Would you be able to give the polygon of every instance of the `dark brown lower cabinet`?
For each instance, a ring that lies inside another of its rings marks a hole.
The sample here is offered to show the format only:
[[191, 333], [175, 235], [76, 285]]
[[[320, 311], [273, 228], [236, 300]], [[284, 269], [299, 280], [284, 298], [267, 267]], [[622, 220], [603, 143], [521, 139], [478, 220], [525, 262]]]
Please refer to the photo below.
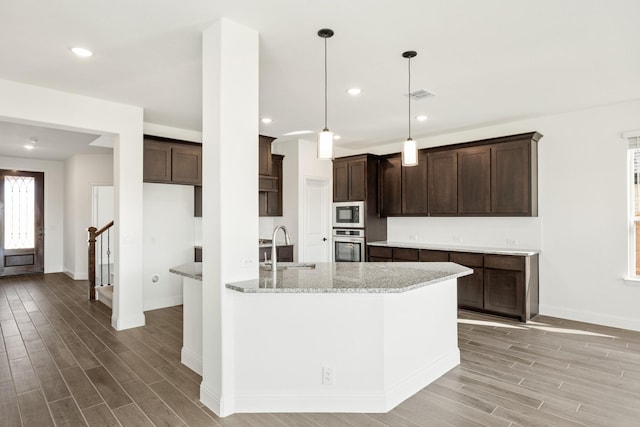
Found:
[[458, 304], [459, 308], [478, 309], [483, 309], [484, 278], [483, 273], [484, 258], [483, 254], [458, 252], [450, 252], [450, 261], [473, 269], [473, 274], [471, 275], [458, 278]]
[[[284, 245], [280, 246], [277, 246], [276, 250], [277, 262], [293, 262], [293, 245]], [[259, 262], [263, 262], [267, 260], [271, 260], [272, 247], [259, 247]]]
[[458, 304], [460, 308], [486, 312], [493, 314], [517, 318], [521, 321], [526, 321], [538, 314], [538, 255], [500, 255], [464, 252], [452, 252], [412, 248], [403, 248], [380, 246], [368, 246], [369, 251], [368, 262], [405, 262], [409, 261], [432, 262], [453, 262], [473, 269], [473, 274], [458, 278]]
[[516, 316], [522, 318], [525, 286], [524, 285], [524, 273], [519, 271], [488, 269], [484, 269], [485, 286], [484, 289], [484, 307], [486, 310], [493, 311], [503, 314]]

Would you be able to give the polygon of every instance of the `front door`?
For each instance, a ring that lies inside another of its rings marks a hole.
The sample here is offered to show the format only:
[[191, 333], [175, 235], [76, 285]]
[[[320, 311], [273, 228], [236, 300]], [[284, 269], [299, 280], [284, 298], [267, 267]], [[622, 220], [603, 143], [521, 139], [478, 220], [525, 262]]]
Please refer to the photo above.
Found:
[[0, 276], [6, 276], [22, 274], [43, 273], [44, 269], [44, 174], [40, 172], [32, 172], [0, 170]]

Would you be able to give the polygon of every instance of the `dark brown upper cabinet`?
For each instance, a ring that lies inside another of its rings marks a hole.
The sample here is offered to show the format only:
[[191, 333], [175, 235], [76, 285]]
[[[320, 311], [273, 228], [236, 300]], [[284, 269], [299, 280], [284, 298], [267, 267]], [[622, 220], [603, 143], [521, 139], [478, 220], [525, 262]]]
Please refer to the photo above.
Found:
[[274, 138], [262, 135], [259, 135], [259, 191], [258, 195], [259, 203], [259, 216], [282, 216], [283, 207], [282, 205], [283, 193], [282, 189], [283, 179], [283, 155], [272, 154], [271, 147]]
[[457, 215], [458, 211], [458, 174], [457, 170], [458, 166], [457, 155], [457, 150], [447, 150], [445, 151], [428, 152], [427, 156], [428, 164], [427, 170], [428, 174], [427, 184], [428, 190], [428, 207], [430, 215]]
[[398, 153], [382, 157], [380, 165], [380, 211], [382, 216], [415, 215], [427, 215], [427, 193], [426, 189], [427, 177], [427, 161], [426, 150], [418, 150], [418, 165], [407, 167], [402, 166], [401, 154]]
[[366, 201], [370, 190], [375, 192], [375, 184], [372, 189], [370, 184], [371, 178], [377, 178], [377, 163], [373, 156], [369, 155], [352, 156], [333, 159], [333, 202], [361, 201]]
[[380, 157], [380, 182], [379, 186], [380, 208], [380, 216], [392, 216], [402, 214], [402, 176], [401, 157], [400, 153]]
[[202, 150], [200, 144], [185, 142], [171, 139], [152, 136], [144, 136], [144, 143], [143, 174], [143, 181], [147, 182], [181, 184], [192, 185], [201, 185], [202, 181]]
[[427, 150], [419, 150], [418, 155], [418, 165], [409, 167], [402, 167], [402, 213], [408, 215], [428, 215], [428, 200], [427, 187], [428, 173]]
[[476, 147], [465, 148], [458, 150], [457, 157], [458, 188], [457, 192], [458, 200], [458, 214], [465, 215], [485, 215], [491, 213], [491, 146], [480, 146]]
[[275, 138], [262, 135], [259, 135], [259, 175], [272, 175], [272, 157], [271, 159], [272, 150], [271, 146]]
[[491, 149], [491, 163], [492, 167], [491, 175], [492, 213], [496, 215], [515, 216], [537, 216], [537, 138], [524, 138], [521, 140], [493, 145]]

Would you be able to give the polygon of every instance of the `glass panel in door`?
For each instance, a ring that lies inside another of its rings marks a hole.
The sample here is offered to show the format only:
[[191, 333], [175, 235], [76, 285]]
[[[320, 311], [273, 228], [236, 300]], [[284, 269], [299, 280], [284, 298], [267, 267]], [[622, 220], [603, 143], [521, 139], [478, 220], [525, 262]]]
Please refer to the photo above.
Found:
[[0, 276], [43, 272], [43, 177], [43, 173], [0, 170], [1, 175], [0, 190], [1, 215], [0, 220], [1, 225], [0, 230]]

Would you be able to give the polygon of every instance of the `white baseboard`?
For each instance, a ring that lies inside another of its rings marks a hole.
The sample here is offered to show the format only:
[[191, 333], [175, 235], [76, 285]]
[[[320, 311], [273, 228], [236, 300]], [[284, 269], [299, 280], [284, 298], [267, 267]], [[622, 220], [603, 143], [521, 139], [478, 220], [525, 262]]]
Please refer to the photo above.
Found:
[[189, 351], [183, 347], [181, 351], [181, 363], [200, 375], [202, 375], [202, 356]]
[[458, 348], [430, 364], [421, 368], [413, 374], [389, 388], [386, 392], [386, 396], [385, 400], [386, 406], [382, 412], [387, 412], [394, 408], [401, 403], [446, 373], [460, 364], [460, 352]]
[[63, 273], [70, 277], [73, 280], [88, 280], [88, 273], [75, 273], [69, 270], [65, 269]]
[[112, 327], [117, 330], [123, 330], [138, 327], [144, 326], [146, 321], [144, 313], [140, 313], [139, 315], [130, 316], [126, 318], [118, 317], [119, 318], [112, 317]]
[[637, 317], [633, 318], [623, 317], [587, 311], [577, 310], [572, 310], [560, 307], [545, 305], [540, 305], [539, 309], [539, 313], [543, 315], [577, 321], [596, 324], [606, 326], [631, 330], [640, 331], [640, 321]]
[[422, 367], [413, 374], [386, 390], [379, 389], [365, 394], [351, 394], [347, 392], [330, 396], [317, 394], [304, 395], [295, 391], [285, 394], [259, 394], [255, 395], [236, 393], [234, 397], [233, 408], [239, 413], [276, 412], [345, 412], [368, 413], [386, 413], [428, 385], [460, 363], [460, 354], [458, 348], [427, 366]]
[[157, 297], [152, 297], [145, 294], [144, 303], [144, 311], [156, 310], [157, 309], [175, 306], [183, 304], [183, 298], [182, 294], [178, 294], [180, 295], [176, 295]]
[[225, 412], [225, 406], [221, 395], [210, 388], [203, 381], [200, 386], [200, 401], [217, 415], [220, 417], [230, 415], [234, 412]]

